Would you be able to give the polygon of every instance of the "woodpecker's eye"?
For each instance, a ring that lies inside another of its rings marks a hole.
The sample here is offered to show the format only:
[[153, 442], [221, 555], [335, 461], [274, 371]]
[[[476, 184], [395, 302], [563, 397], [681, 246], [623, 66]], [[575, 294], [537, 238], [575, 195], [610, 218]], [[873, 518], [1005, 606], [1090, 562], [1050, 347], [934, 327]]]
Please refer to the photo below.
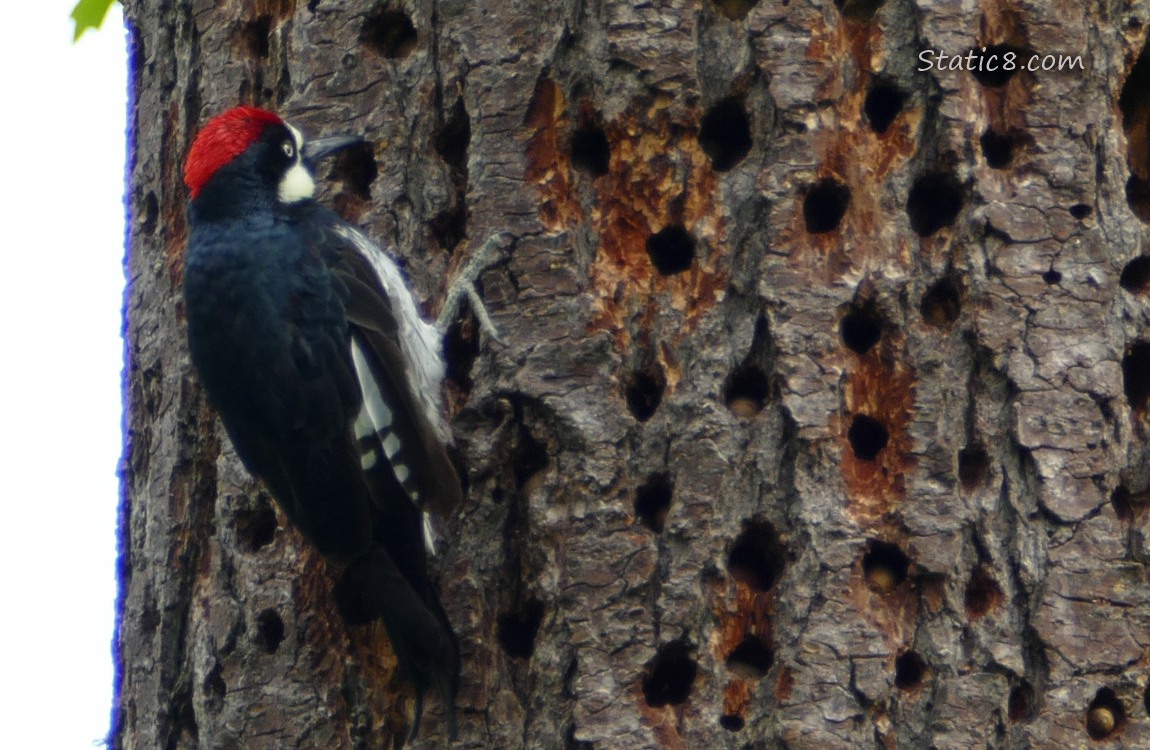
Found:
[[295, 147], [294, 143], [290, 140], [285, 140], [282, 144], [282, 149], [284, 153], [289, 159], [294, 158], [295, 154]]

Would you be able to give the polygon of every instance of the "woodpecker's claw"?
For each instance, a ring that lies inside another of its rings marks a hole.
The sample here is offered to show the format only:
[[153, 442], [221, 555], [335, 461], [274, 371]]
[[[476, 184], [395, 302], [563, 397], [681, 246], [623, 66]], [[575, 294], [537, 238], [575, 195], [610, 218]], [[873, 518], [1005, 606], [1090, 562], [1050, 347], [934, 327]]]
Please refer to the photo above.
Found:
[[480, 273], [491, 265], [491, 256], [502, 244], [501, 240], [505, 237], [511, 238], [510, 233], [500, 232], [490, 236], [483, 245], [466, 264], [447, 291], [447, 296], [436, 322], [436, 327], [443, 333], [454, 319], [459, 310], [462, 300], [466, 297], [481, 329], [492, 339], [502, 346], [508, 346], [500, 335], [476, 289], [475, 283]]

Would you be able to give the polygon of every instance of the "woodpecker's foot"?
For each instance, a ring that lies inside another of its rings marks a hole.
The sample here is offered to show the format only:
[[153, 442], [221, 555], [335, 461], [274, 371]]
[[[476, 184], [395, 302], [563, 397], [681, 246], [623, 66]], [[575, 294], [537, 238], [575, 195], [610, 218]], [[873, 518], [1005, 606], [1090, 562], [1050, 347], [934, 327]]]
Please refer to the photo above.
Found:
[[503, 246], [503, 239], [513, 237], [508, 232], [500, 232], [490, 236], [483, 245], [466, 264], [447, 291], [447, 296], [436, 322], [439, 331], [444, 332], [454, 319], [465, 296], [481, 328], [488, 336], [501, 345], [506, 346], [506, 342], [501, 337], [475, 287], [475, 283], [481, 272], [492, 265], [492, 255]]

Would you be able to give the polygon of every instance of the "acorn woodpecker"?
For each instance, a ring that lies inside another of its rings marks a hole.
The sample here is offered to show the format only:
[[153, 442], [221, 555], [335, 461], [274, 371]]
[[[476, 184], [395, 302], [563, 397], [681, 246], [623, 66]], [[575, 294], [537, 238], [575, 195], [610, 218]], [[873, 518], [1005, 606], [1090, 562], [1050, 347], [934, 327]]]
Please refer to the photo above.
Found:
[[[430, 543], [424, 510], [445, 514], [461, 503], [460, 480], [444, 446], [450, 441], [439, 390], [444, 373], [440, 329], [423, 320], [394, 260], [353, 227], [314, 200], [314, 165], [320, 157], [364, 141], [356, 137], [338, 136], [305, 142], [300, 132], [271, 111], [240, 106], [215, 117], [198, 134], [188, 154], [183, 175], [191, 196], [184, 282], [189, 346], [193, 365], [242, 462], [253, 475], [263, 480], [289, 519], [321, 553], [344, 569], [334, 595], [346, 620], [355, 624], [382, 618], [403, 673], [412, 681], [416, 697], [411, 735], [418, 730], [424, 690], [431, 688], [441, 696], [452, 737], [460, 661], [457, 640], [428, 574], [425, 545]], [[471, 272], [462, 279], [474, 301]]]

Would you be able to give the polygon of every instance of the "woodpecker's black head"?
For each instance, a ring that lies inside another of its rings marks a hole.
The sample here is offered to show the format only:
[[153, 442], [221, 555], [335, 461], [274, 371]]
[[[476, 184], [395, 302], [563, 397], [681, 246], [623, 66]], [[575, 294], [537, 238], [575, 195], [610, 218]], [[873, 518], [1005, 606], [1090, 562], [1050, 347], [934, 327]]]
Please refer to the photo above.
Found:
[[242, 204], [251, 199], [290, 204], [311, 198], [315, 193], [314, 165], [317, 160], [337, 150], [362, 142], [357, 136], [336, 136], [305, 143], [301, 132], [272, 112], [252, 107], [237, 107], [216, 116], [197, 135], [185, 162], [184, 179], [194, 202], [210, 202], [228, 205]]

